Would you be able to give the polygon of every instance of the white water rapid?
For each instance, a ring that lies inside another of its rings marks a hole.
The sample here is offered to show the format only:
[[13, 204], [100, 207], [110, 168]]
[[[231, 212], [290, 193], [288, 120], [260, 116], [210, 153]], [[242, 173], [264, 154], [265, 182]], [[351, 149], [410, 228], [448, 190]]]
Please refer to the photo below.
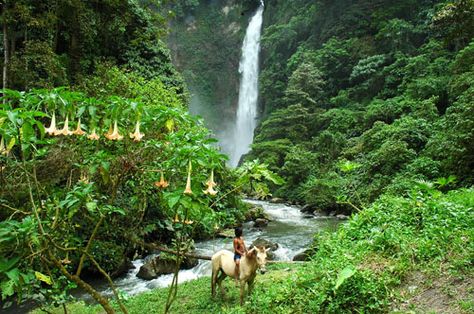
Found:
[[242, 155], [248, 152], [253, 139], [253, 135], [256, 125], [257, 113], [258, 91], [259, 58], [260, 46], [260, 38], [263, 16], [264, 3], [261, 0], [261, 4], [254, 15], [250, 20], [242, 46], [242, 54], [239, 67], [239, 72], [241, 76], [237, 114], [234, 130], [234, 148], [230, 155], [230, 166], [236, 167]]

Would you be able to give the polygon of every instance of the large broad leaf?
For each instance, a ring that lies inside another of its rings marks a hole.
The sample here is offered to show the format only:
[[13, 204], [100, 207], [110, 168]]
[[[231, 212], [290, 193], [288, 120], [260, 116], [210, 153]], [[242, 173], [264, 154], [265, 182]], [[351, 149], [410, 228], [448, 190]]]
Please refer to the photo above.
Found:
[[51, 285], [52, 285], [52, 281], [50, 277], [41, 273], [37, 271], [35, 271], [35, 277], [39, 280], [46, 283], [46, 284]]
[[7, 271], [17, 264], [20, 259], [20, 257], [19, 256], [11, 259], [6, 259], [2, 257], [0, 257], [0, 273], [3, 273]]
[[341, 271], [340, 271], [337, 278], [336, 283], [333, 290], [336, 291], [347, 279], [351, 277], [356, 273], [356, 269], [352, 266], [348, 266]]
[[168, 205], [170, 209], [174, 207], [179, 201], [181, 197], [181, 193], [177, 194], [172, 194], [170, 193], [165, 196], [167, 199]]
[[9, 280], [0, 283], [0, 288], [2, 300], [4, 300], [8, 297], [13, 295], [15, 291], [14, 290], [15, 283], [13, 280]]

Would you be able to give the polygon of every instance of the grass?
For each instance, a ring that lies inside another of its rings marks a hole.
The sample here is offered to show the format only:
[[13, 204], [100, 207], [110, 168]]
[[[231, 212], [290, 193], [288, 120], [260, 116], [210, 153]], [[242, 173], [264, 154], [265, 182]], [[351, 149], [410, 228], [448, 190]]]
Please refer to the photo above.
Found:
[[[245, 313], [245, 306], [240, 308], [239, 301], [239, 288], [235, 287], [234, 281], [227, 277], [223, 282], [226, 292], [225, 298], [223, 299], [219, 292], [215, 298], [211, 298], [210, 281], [210, 277], [203, 277], [196, 280], [186, 282], [179, 285], [177, 299], [171, 308], [171, 313]], [[168, 288], [159, 288], [148, 292], [130, 297], [124, 302], [130, 314], [155, 313], [163, 313], [168, 292]], [[257, 275], [255, 285], [262, 289], [270, 289], [274, 285], [285, 280], [299, 269], [305, 268], [303, 264], [282, 264], [272, 264], [267, 267], [269, 271], [263, 275]], [[88, 305], [83, 302], [75, 302], [67, 305], [68, 313], [73, 314], [93, 314], [104, 313], [103, 309], [99, 306], [95, 305]], [[47, 308], [49, 312], [57, 314], [64, 313], [62, 308]], [[39, 308], [31, 313], [37, 314], [44, 313]], [[119, 306], [113, 303], [115, 311], [120, 312]]]
[[[278, 264], [270, 266], [272, 272], [257, 276], [255, 289], [243, 307], [239, 307], [239, 295], [231, 280], [226, 281], [227, 299], [210, 298], [210, 278], [203, 278], [180, 285], [177, 300], [172, 309], [172, 313], [386, 313], [472, 313], [473, 306], [474, 260], [474, 189], [462, 189], [444, 194], [432, 188], [419, 187], [405, 197], [385, 195], [371, 206], [353, 217], [334, 234], [315, 235], [314, 245], [317, 249], [310, 262], [303, 264]], [[162, 313], [168, 289], [158, 289], [131, 298], [125, 302], [130, 313]], [[69, 313], [100, 313], [102, 309], [81, 304], [69, 304]]]

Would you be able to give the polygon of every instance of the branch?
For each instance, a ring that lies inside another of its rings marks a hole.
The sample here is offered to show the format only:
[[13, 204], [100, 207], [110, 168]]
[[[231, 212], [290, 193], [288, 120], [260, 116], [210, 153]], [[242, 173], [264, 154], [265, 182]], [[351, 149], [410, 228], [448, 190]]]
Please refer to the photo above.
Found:
[[101, 216], [101, 217], [97, 223], [90, 237], [82, 255], [75, 275], [79, 277], [82, 270], [83, 264], [87, 253], [96, 235], [100, 225], [103, 221], [105, 216]]

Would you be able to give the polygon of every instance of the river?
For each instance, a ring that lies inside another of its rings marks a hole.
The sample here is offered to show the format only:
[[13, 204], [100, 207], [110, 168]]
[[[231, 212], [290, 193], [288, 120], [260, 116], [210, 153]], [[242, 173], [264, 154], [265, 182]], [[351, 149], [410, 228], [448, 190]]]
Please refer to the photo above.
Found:
[[[331, 231], [335, 231], [340, 221], [332, 217], [317, 217], [308, 216], [302, 213], [299, 208], [283, 204], [279, 204], [253, 200], [247, 200], [249, 203], [262, 206], [271, 219], [267, 227], [260, 229], [252, 228], [253, 222], [244, 223], [244, 237], [247, 247], [256, 239], [260, 237], [278, 243], [279, 247], [275, 252], [276, 260], [289, 260], [309, 246], [315, 233], [326, 230]], [[118, 278], [114, 281], [118, 289], [129, 295], [133, 295], [154, 289], [160, 287], [166, 287], [171, 283], [173, 274], [164, 275], [152, 280], [147, 281], [136, 277], [140, 267], [143, 263], [143, 259], [139, 259], [132, 262], [135, 268], [130, 270], [125, 276]], [[195, 243], [196, 251], [201, 254], [210, 256], [215, 252], [221, 249], [227, 249], [232, 250], [232, 239], [215, 238]], [[197, 266], [188, 270], [181, 270], [179, 274], [179, 282], [196, 279], [202, 276], [210, 276], [211, 272], [210, 261], [200, 260]], [[107, 296], [111, 296], [112, 292], [104, 281], [93, 283], [96, 288]], [[88, 301], [92, 301], [88, 295], [82, 294], [77, 296]]]

